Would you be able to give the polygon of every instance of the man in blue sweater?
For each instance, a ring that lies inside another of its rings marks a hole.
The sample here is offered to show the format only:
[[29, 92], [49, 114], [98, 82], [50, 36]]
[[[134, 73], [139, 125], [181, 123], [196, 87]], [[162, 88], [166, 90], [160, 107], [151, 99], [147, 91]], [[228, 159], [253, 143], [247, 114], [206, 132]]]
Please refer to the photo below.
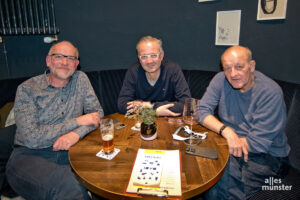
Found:
[[177, 116], [181, 115], [185, 98], [191, 97], [187, 83], [179, 66], [172, 62], [164, 60], [164, 52], [162, 48], [162, 41], [151, 36], [145, 36], [140, 39], [136, 46], [139, 62], [130, 67], [127, 72], [118, 99], [118, 108], [121, 113], [125, 113], [129, 110], [135, 108], [138, 104], [147, 107], [153, 107], [156, 111], [157, 116]]
[[[212, 80], [200, 102], [197, 108], [197, 113], [201, 124], [226, 138], [229, 146], [230, 157], [224, 175], [216, 185], [206, 193], [207, 199], [239, 199], [248, 199], [256, 192], [262, 189], [262, 186], [268, 184], [264, 181], [271, 177], [277, 178], [282, 169], [282, 165], [290, 150], [285, 133], [286, 111], [285, 104], [281, 88], [272, 80], [260, 72], [255, 70], [255, 61], [253, 60], [251, 51], [247, 48], [239, 46], [234, 46], [226, 50], [221, 57], [223, 72], [218, 73]], [[212, 115], [217, 105], [218, 111], [219, 119]]]

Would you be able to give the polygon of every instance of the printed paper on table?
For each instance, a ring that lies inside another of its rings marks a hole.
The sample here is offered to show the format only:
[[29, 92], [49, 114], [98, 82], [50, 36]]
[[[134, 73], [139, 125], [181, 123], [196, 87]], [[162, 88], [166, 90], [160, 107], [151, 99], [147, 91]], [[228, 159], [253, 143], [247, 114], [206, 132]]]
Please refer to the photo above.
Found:
[[160, 192], [167, 191], [167, 196], [181, 196], [181, 181], [180, 158], [180, 154], [179, 150], [157, 150], [143, 149], [139, 149], [137, 155], [128, 186], [126, 192], [131, 193], [140, 193], [137, 191], [142, 191], [141, 194], [145, 194], [154, 195], [160, 196]]

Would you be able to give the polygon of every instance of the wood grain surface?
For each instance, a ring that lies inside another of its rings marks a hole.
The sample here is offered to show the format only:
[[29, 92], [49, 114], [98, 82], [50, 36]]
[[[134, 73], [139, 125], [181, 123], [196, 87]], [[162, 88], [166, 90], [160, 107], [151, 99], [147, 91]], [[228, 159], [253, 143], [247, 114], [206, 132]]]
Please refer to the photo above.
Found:
[[[130, 129], [134, 124], [134, 120], [126, 118], [122, 114], [116, 113], [105, 117], [116, 119], [126, 124], [126, 127], [120, 130], [115, 130], [114, 143], [116, 148], [120, 149], [119, 153], [113, 160], [106, 160], [95, 156], [102, 148], [100, 132], [99, 128], [89, 134], [75, 145], [70, 148], [69, 153], [70, 163], [78, 179], [87, 189], [100, 196], [110, 199], [141, 199], [142, 197], [125, 193], [135, 158], [139, 148], [170, 150], [180, 149], [181, 153], [181, 165], [182, 171], [181, 175], [182, 191], [182, 199], [188, 199], [204, 192], [216, 183], [222, 175], [229, 157], [229, 152], [227, 143], [225, 139], [217, 134], [208, 130], [200, 125], [194, 125], [192, 130], [199, 132], [208, 131], [208, 135], [207, 139], [203, 140], [198, 146], [214, 148], [218, 150], [218, 159], [214, 160], [201, 157], [188, 155], [184, 152], [186, 146], [184, 142], [173, 140], [172, 135], [178, 127], [185, 124], [172, 122], [168, 122], [165, 118], [161, 117], [156, 119], [158, 135], [157, 139], [150, 141], [145, 141], [140, 138], [140, 133]], [[148, 199], [155, 199], [154, 196]]]

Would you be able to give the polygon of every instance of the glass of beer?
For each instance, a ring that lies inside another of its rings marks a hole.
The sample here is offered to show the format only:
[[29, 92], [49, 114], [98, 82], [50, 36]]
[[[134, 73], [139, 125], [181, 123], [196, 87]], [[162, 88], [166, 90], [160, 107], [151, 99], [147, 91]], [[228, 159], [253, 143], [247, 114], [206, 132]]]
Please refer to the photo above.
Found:
[[114, 129], [113, 120], [111, 119], [102, 119], [100, 123], [100, 128], [102, 140], [103, 150], [105, 154], [109, 154], [113, 153], [114, 149], [113, 139], [114, 137]]

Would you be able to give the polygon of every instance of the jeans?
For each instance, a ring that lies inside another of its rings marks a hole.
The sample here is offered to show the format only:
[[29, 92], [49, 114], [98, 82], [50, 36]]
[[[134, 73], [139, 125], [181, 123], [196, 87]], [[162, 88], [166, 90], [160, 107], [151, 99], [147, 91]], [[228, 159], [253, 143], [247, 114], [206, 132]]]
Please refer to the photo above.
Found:
[[271, 177], [278, 178], [282, 173], [283, 168], [283, 164], [287, 161], [287, 158], [274, 157], [270, 155], [262, 153], [255, 154], [250, 152], [248, 155], [248, 162], [244, 162], [243, 157], [239, 158], [231, 155], [230, 154], [229, 159], [224, 173], [220, 180], [209, 190], [205, 194], [205, 199], [211, 200], [215, 199], [226, 200], [244, 200], [248, 199], [255, 193], [261, 190], [263, 185], [266, 185], [265, 180]]
[[6, 176], [11, 187], [20, 195], [27, 200], [60, 200], [64, 199], [65, 200], [69, 199], [76, 200], [76, 199], [85, 200], [89, 199], [86, 189], [78, 182], [69, 165], [68, 151], [53, 151], [52, 147], [43, 149], [32, 149], [18, 146], [20, 147], [15, 147], [7, 164]]

